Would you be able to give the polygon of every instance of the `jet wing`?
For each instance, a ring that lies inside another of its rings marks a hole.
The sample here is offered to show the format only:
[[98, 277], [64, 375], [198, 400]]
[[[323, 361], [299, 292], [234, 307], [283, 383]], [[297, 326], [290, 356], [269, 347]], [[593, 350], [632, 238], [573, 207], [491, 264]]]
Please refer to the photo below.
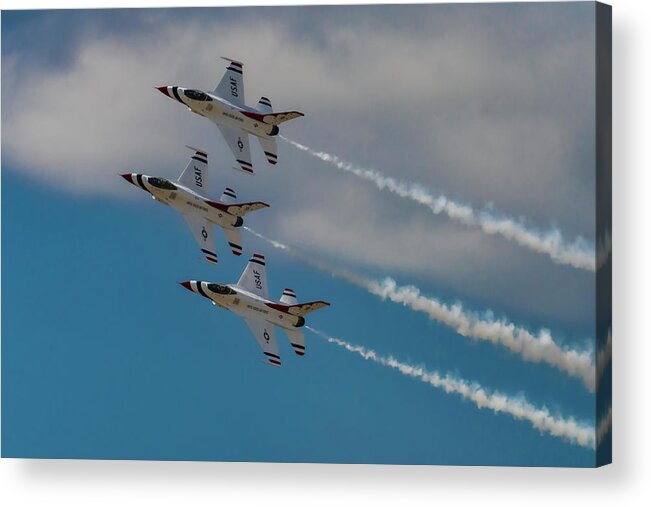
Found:
[[262, 320], [247, 318], [243, 319], [260, 346], [268, 362], [269, 363], [275, 366], [281, 366], [281, 362], [278, 350], [274, 326]]
[[178, 180], [179, 183], [187, 187], [200, 193], [201, 190], [205, 190], [208, 188], [207, 169], [208, 160], [206, 152], [187, 146], [189, 148], [194, 151], [194, 152], [188, 164], [180, 176]]
[[277, 156], [278, 152], [277, 143], [274, 138], [264, 138], [260, 137], [258, 138], [263, 150], [268, 161], [272, 165], [277, 163]]
[[297, 355], [301, 356], [305, 355], [305, 345], [304, 336], [302, 331], [298, 329], [285, 329], [288, 338], [294, 350]]
[[264, 256], [255, 252], [249, 261], [237, 284], [238, 285], [246, 290], [266, 299], [268, 298], [268, 290]]
[[207, 261], [217, 264], [217, 256], [215, 250], [215, 241], [213, 236], [211, 223], [204, 219], [193, 215], [185, 214], [183, 216], [186, 221]]
[[251, 161], [249, 139], [249, 135], [240, 129], [239, 128], [222, 125], [217, 125], [233, 154], [242, 171], [250, 174], [254, 173]]
[[241, 234], [239, 229], [233, 228], [222, 228], [225, 234], [229, 245], [234, 255], [239, 256], [242, 254], [242, 239]]
[[245, 106], [245, 101], [243, 79], [243, 63], [224, 57], [221, 58], [229, 62], [229, 66], [227, 68], [225, 73], [213, 93], [223, 98], [236, 105], [241, 106]]

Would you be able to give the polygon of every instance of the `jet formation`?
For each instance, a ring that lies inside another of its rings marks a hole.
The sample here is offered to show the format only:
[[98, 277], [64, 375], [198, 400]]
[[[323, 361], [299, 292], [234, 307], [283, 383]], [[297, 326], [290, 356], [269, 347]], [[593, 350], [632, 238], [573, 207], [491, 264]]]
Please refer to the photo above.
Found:
[[242, 171], [249, 174], [254, 174], [250, 151], [249, 134], [257, 137], [270, 164], [276, 164], [278, 159], [277, 142], [275, 138], [280, 132], [279, 124], [303, 116], [302, 112], [294, 111], [274, 112], [269, 98], [262, 96], [257, 105], [257, 109], [245, 105], [243, 74], [243, 63], [222, 56], [229, 64], [217, 87], [211, 91], [205, 91], [177, 86], [161, 86], [156, 88], [166, 96], [181, 103], [191, 111], [210, 120], [217, 125], [233, 154]]
[[[244, 215], [270, 206], [264, 201], [237, 202], [236, 191], [231, 187], [226, 187], [218, 201], [206, 195], [208, 187], [208, 155], [207, 151], [187, 146], [192, 152], [189, 162], [177, 180], [171, 181], [167, 178], [136, 173], [120, 174], [125, 180], [149, 193], [153, 199], [171, 207], [183, 216], [206, 260], [213, 264], [218, 264], [217, 252], [212, 225], [219, 226], [223, 231], [232, 253], [239, 257], [243, 251], [243, 243], [240, 231], [244, 223]], [[299, 303], [293, 290], [287, 287], [278, 301], [269, 299], [265, 256], [256, 252], [250, 259], [237, 284], [226, 284], [196, 280], [181, 282], [183, 287], [208, 299], [217, 307], [226, 309], [242, 317], [261, 348], [267, 363], [279, 367], [281, 363], [275, 332], [276, 327], [284, 330], [295, 353], [299, 356], [305, 355], [305, 340], [301, 329], [305, 324], [305, 315], [330, 305], [322, 300]], [[263, 96], [255, 109], [244, 104], [243, 63], [222, 57], [230, 63], [216, 89], [210, 92], [176, 86], [161, 86], [156, 89], [186, 106], [189, 110], [211, 120], [221, 131], [239, 166], [234, 168], [249, 174], [254, 174], [249, 145], [249, 134], [257, 137], [270, 165], [278, 162], [278, 151], [275, 137], [279, 134], [281, 123], [304, 115], [299, 111], [273, 112], [270, 100]]]

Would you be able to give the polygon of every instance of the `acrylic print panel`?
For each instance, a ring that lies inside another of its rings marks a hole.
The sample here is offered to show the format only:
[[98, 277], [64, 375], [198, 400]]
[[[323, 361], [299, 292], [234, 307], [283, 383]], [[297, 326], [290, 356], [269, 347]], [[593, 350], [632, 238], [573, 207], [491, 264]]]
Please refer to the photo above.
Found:
[[610, 9], [583, 3], [33, 11], [2, 12], [2, 313], [2, 452], [4, 457], [593, 467], [610, 461]]

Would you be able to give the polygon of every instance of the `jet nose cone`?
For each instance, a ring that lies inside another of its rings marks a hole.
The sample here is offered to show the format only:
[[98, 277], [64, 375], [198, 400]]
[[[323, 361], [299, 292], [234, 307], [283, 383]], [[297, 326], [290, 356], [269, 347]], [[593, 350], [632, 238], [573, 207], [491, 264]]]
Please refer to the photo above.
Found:
[[123, 178], [133, 185], [135, 185], [135, 179], [136, 175], [131, 173], [120, 174]]
[[192, 290], [191, 286], [190, 281], [186, 281], [182, 282], [179, 282], [182, 286], [191, 291], [193, 291]]
[[171, 97], [168, 91], [168, 87], [166, 86], [159, 86], [161, 87], [156, 87], [158, 90], [166, 96], [169, 97]]

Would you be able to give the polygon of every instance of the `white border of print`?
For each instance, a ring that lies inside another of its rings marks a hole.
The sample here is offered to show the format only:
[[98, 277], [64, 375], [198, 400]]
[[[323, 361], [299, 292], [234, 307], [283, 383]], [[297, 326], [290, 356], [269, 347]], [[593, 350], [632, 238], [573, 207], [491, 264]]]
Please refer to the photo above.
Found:
[[[0, 504], [10, 506], [34, 505], [97, 506], [241, 504], [333, 506], [338, 504], [387, 505], [432, 504], [521, 506], [578, 505], [639, 505], [651, 498], [650, 471], [651, 447], [648, 426], [651, 416], [646, 389], [651, 385], [651, 368], [646, 364], [651, 356], [651, 345], [647, 322], [651, 265], [648, 261], [651, 242], [647, 233], [651, 213], [648, 126], [651, 82], [648, 61], [651, 52], [650, 3], [643, 0], [612, 0], [614, 49], [613, 201], [614, 285], [614, 464], [598, 470], [419, 466], [310, 465], [277, 464], [36, 460], [4, 459], [0, 461]], [[1, 9], [135, 7], [131, 1], [0, 1]], [[193, 0], [194, 6], [235, 5], [272, 5], [280, 3], [266, 0], [251, 0], [224, 2]], [[161, 0], [153, 2], [138, 1], [136, 6], [149, 7], [180, 6], [178, 0]], [[285, 0], [284, 5], [304, 3]], [[318, 3], [337, 4], [342, 2], [322, 1]]]

